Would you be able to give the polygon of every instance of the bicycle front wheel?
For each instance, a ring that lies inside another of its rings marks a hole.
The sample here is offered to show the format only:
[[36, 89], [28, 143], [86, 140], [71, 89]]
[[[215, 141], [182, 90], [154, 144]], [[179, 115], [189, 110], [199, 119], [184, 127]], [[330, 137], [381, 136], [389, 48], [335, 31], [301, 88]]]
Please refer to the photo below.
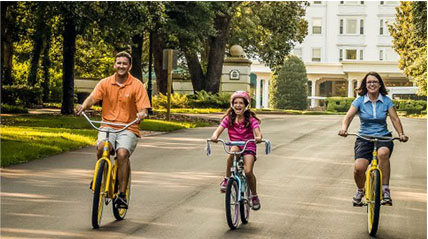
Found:
[[226, 215], [227, 222], [230, 228], [230, 229], [234, 230], [238, 226], [239, 220], [239, 209], [240, 205], [238, 201], [238, 196], [239, 190], [237, 181], [233, 178], [230, 178], [228, 182], [226, 193], [225, 203]]
[[[123, 220], [125, 217], [128, 209], [122, 208], [117, 208], [115, 204], [115, 203], [112, 204], [113, 208], [113, 212], [114, 216], [117, 220]], [[128, 180], [128, 184], [126, 188], [126, 198], [129, 208], [131, 189], [131, 172], [129, 169]], [[116, 177], [115, 188], [115, 192], [118, 192], [119, 185], [119, 181], [118, 177]]]
[[241, 220], [243, 224], [247, 224], [249, 219], [250, 209], [250, 199], [251, 201], [250, 194], [250, 189], [247, 184], [246, 188], [246, 192], [244, 194], [240, 203], [240, 212]]
[[99, 228], [101, 221], [103, 209], [103, 206], [105, 201], [106, 193], [105, 194], [106, 189], [107, 171], [107, 167], [106, 163], [103, 159], [99, 165], [99, 166], [96, 178], [93, 198], [92, 217], [92, 224], [93, 228]]
[[381, 183], [380, 172], [377, 170], [373, 170], [370, 175], [370, 179], [368, 187], [368, 200], [367, 204], [368, 222], [368, 231], [370, 236], [375, 236], [377, 232], [379, 224], [380, 215], [381, 197]]

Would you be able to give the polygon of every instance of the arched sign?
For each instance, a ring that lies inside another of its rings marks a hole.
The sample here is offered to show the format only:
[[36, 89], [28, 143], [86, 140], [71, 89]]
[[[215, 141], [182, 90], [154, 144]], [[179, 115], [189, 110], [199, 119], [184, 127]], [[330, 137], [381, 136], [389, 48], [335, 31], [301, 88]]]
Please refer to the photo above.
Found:
[[230, 70], [229, 76], [230, 80], [239, 80], [240, 78], [240, 72], [237, 70], [232, 70], [231, 72]]

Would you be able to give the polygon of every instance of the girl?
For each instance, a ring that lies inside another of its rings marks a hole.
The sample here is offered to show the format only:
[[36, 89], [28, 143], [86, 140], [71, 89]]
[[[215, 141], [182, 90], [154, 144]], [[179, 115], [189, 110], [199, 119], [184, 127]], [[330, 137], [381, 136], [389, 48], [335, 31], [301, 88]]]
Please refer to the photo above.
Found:
[[[232, 141], [246, 141], [250, 139], [255, 139], [257, 143], [261, 142], [262, 136], [259, 124], [260, 120], [256, 116], [256, 114], [249, 109], [250, 97], [246, 91], [237, 91], [231, 95], [230, 102], [231, 106], [226, 112], [220, 124], [211, 137], [212, 141], [217, 142], [218, 138], [225, 128], [228, 128], [229, 140]], [[244, 170], [251, 190], [252, 198], [253, 210], [258, 210], [261, 206], [260, 201], [257, 195], [256, 186], [256, 178], [253, 172], [253, 168], [256, 157], [256, 144], [253, 142], [249, 142], [246, 149], [243, 153], [244, 157]], [[231, 175], [230, 168], [232, 167], [233, 159], [233, 155], [229, 155], [227, 160], [226, 175], [220, 185], [220, 189], [223, 194], [226, 190], [228, 180]], [[234, 152], [241, 151], [243, 147], [233, 146], [229, 151]]]

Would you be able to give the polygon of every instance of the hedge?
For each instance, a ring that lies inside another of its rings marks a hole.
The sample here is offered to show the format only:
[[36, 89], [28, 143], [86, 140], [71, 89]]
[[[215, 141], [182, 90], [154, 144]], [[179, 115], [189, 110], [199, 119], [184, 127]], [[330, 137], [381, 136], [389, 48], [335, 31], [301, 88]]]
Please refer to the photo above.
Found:
[[325, 100], [327, 104], [327, 111], [334, 112], [347, 112], [351, 105], [354, 99], [355, 98], [341, 97], [330, 97]]
[[41, 87], [29, 86], [21, 84], [19, 85], [6, 85], [2, 86], [2, 95], [1, 99], [3, 103], [10, 105], [20, 105], [27, 106], [40, 105], [42, 102], [42, 91]]

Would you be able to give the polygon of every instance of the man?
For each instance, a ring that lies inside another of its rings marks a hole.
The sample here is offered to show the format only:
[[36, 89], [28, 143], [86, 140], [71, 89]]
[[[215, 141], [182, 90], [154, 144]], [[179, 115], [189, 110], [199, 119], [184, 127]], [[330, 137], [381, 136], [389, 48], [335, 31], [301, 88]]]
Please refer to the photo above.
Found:
[[[138, 123], [147, 116], [147, 109], [151, 108], [148, 96], [145, 88], [142, 82], [132, 76], [129, 72], [132, 66], [132, 56], [126, 52], [120, 52], [115, 57], [114, 66], [115, 74], [100, 81], [88, 98], [84, 101], [82, 105], [76, 107], [76, 114], [79, 115], [85, 110], [102, 100], [102, 120], [108, 122], [127, 124], [133, 121], [136, 117], [139, 119]], [[137, 137], [141, 137], [138, 127], [138, 124], [134, 124], [126, 130], [116, 134], [110, 133], [108, 138], [111, 145], [110, 151], [116, 152], [118, 163], [119, 195], [114, 202], [118, 208], [127, 208], [128, 206], [125, 195], [130, 166], [129, 158], [136, 147], [137, 141]], [[99, 132], [97, 146], [97, 159], [102, 157], [103, 149], [103, 145], [102, 140], [105, 139], [105, 132]], [[104, 126], [114, 128], [114, 126]]]

